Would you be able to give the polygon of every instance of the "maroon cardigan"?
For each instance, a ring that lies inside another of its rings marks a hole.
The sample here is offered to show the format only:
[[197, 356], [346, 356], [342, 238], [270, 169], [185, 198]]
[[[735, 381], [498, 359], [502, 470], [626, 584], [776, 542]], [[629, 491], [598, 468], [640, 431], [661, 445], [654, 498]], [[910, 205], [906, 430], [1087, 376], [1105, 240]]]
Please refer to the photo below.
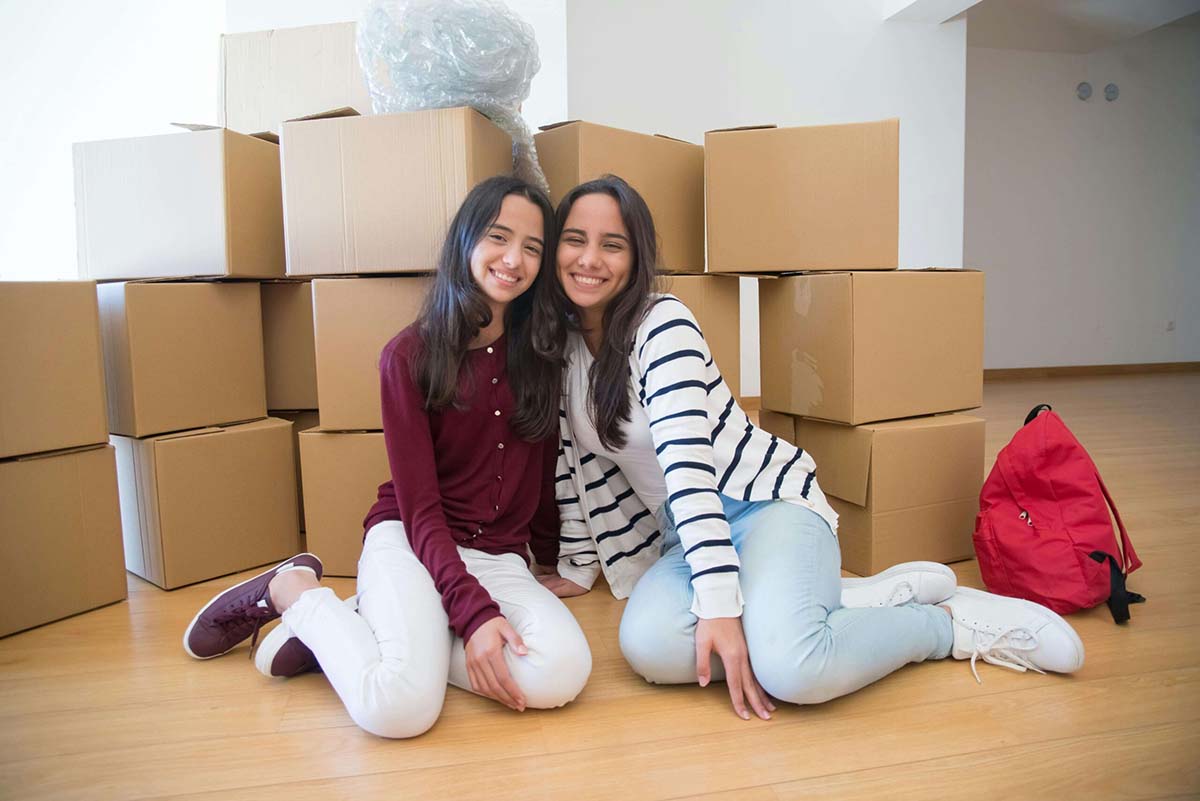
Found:
[[428, 412], [423, 395], [411, 377], [410, 362], [421, 343], [415, 323], [393, 338], [383, 350], [380, 365], [383, 432], [392, 477], [378, 489], [378, 498], [363, 523], [367, 533], [378, 521], [402, 520], [413, 551], [430, 573], [456, 634], [467, 641], [480, 625], [501, 614], [498, 604], [466, 569], [456, 547], [472, 548], [490, 554], [516, 554], [527, 560], [527, 544], [540, 564], [553, 565], [557, 557], [559, 521], [554, 493], [554, 473], [557, 457], [557, 430], [545, 441], [532, 443], [521, 440], [509, 428], [515, 405], [506, 370], [506, 334], [489, 346], [468, 351], [460, 371], [458, 406]]

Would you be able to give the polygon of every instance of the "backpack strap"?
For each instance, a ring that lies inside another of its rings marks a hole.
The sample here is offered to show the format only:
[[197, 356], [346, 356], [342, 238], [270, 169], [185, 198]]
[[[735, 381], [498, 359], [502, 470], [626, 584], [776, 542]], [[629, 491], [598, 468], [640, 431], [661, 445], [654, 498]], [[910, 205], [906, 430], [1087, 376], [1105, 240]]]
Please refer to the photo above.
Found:
[[1123, 556], [1123, 573], [1127, 574], [1142, 566], [1142, 562], [1137, 556], [1117, 508], [1098, 470], [1095, 475], [1105, 499], [1116, 520], [1121, 537], [1121, 545]]
[[1025, 418], [1024, 425], [1027, 425], [1031, 422], [1043, 411], [1049, 411], [1053, 408], [1048, 404], [1042, 403], [1034, 407]]
[[1129, 608], [1130, 604], [1142, 603], [1146, 600], [1144, 596], [1128, 590], [1125, 581], [1126, 577], [1113, 556], [1102, 551], [1095, 551], [1088, 555], [1094, 560], [1101, 563], [1108, 562], [1110, 569], [1111, 591], [1107, 604], [1115, 623], [1120, 624], [1127, 622], [1130, 618]]

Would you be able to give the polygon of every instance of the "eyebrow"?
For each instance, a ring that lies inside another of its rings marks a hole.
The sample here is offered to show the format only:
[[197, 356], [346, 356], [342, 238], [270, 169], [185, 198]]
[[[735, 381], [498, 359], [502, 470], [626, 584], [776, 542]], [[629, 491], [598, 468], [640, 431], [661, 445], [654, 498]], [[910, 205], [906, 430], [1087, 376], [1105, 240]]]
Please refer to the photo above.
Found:
[[[629, 244], [630, 240], [625, 235], [618, 233], [603, 233], [600, 238], [612, 238], [619, 239]], [[586, 232], [581, 229], [575, 228], [568, 228], [563, 231], [564, 234], [569, 233], [573, 233], [586, 236]]]
[[[489, 229], [498, 229], [510, 235], [516, 233], [510, 228], [498, 223], [492, 223], [489, 227]], [[527, 237], [540, 245], [544, 246], [544, 242], [541, 238], [534, 236]]]

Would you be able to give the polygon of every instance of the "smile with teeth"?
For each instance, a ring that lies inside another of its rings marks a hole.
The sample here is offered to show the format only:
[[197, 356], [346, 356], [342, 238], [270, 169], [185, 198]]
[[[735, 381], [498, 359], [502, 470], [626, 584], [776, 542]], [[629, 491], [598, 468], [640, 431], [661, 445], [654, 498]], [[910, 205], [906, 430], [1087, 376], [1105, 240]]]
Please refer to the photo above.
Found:
[[607, 279], [594, 276], [587, 276], [576, 273], [571, 274], [576, 282], [586, 287], [597, 287], [605, 283]]
[[519, 277], [513, 274], [500, 272], [494, 268], [488, 268], [491, 275], [501, 282], [510, 285], [515, 285], [520, 281]]

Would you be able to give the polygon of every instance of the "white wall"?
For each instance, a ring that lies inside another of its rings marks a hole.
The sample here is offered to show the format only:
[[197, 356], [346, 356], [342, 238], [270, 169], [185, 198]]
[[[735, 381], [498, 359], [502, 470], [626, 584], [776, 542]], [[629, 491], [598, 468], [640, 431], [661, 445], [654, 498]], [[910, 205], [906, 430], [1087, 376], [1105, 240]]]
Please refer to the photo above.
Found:
[[[1200, 85], [1200, 28], [1168, 25], [1093, 54], [1039, 53], [979, 48], [968, 48], [965, 232], [966, 262], [987, 271], [986, 366], [993, 368], [1036, 366], [1200, 361]], [[1075, 98], [1075, 86], [1085, 80], [1093, 83], [1093, 97], [1085, 103]], [[1108, 103], [1102, 95], [1107, 82], [1119, 84], [1120, 99]]]
[[0, 52], [5, 66], [0, 71], [0, 106], [8, 116], [0, 131], [0, 279], [45, 280], [76, 277], [72, 142], [169, 132], [169, 122], [216, 122], [218, 105], [218, 37], [224, 24], [224, 9], [219, 4], [189, 0], [111, 0], [99, 4], [72, 0], [0, 0]]
[[[963, 178], [966, 29], [963, 21], [934, 25], [883, 21], [881, 0], [754, 0], [665, 0], [649, 3], [627, 0], [571, 3], [567, 7], [568, 99], [570, 116], [637, 131], [665, 134], [701, 143], [705, 129], [769, 122], [784, 126], [873, 120], [891, 117], [901, 118], [900, 195], [900, 259], [902, 266], [960, 266], [963, 254]], [[743, 281], [743, 395], [759, 395], [757, 297], [753, 281]]]
[[[566, 119], [567, 106], [565, 0], [504, 0], [505, 4], [533, 27], [537, 37], [542, 67], [532, 83], [530, 96], [522, 107], [523, 117], [533, 127]], [[358, 20], [368, 0], [226, 0], [227, 32], [232, 33]]]

